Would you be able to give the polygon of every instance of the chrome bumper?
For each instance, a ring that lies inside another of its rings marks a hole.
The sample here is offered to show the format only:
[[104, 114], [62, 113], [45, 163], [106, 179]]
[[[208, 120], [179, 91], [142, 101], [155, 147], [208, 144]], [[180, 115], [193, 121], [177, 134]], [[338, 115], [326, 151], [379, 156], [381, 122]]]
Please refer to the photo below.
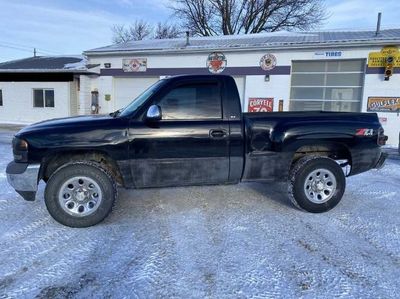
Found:
[[7, 167], [6, 171], [8, 183], [26, 200], [33, 201], [35, 197], [38, 187], [38, 177], [40, 168], [40, 164], [32, 164], [22, 163], [10, 162]]

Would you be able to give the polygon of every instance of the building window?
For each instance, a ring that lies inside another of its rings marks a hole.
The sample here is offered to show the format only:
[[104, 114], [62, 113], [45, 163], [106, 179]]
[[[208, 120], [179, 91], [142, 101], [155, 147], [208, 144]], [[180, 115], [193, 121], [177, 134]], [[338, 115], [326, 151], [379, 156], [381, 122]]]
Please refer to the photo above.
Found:
[[292, 68], [290, 102], [290, 111], [306, 111], [315, 110], [330, 111], [357, 112], [361, 111], [362, 92], [364, 83], [365, 60], [330, 60], [328, 61], [293, 61]]
[[33, 92], [33, 107], [39, 108], [48, 107], [55, 107], [54, 100], [54, 90], [52, 89], [34, 89]]
[[3, 96], [1, 88], [0, 91], [0, 106], [3, 106]]

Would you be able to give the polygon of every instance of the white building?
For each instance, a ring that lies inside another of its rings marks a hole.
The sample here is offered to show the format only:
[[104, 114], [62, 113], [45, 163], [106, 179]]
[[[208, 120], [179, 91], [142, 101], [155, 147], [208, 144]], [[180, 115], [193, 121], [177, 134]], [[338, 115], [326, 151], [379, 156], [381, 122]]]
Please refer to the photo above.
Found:
[[[125, 106], [150, 85], [165, 76], [184, 74], [205, 74], [216, 73], [232, 75], [237, 83], [244, 111], [264, 110], [268, 111], [313, 110], [364, 112], [377, 111], [389, 140], [389, 144], [397, 145], [399, 141], [400, 121], [400, 29], [381, 30], [377, 35], [374, 31], [348, 31], [292, 33], [269, 33], [239, 36], [201, 37], [182, 38], [169, 40], [156, 40], [136, 41], [85, 51], [91, 70], [99, 76], [80, 74], [80, 85], [78, 110], [79, 114], [90, 113], [93, 99], [98, 98], [99, 113], [107, 113]], [[385, 70], [391, 71], [392, 75], [385, 78]], [[0, 122], [3, 116], [0, 106]]]
[[80, 76], [85, 74], [85, 77], [93, 76], [87, 70], [87, 60], [82, 56], [58, 56], [46, 57], [40, 56], [0, 63], [0, 123], [16, 123], [27, 124], [51, 118], [55, 118], [79, 115]]

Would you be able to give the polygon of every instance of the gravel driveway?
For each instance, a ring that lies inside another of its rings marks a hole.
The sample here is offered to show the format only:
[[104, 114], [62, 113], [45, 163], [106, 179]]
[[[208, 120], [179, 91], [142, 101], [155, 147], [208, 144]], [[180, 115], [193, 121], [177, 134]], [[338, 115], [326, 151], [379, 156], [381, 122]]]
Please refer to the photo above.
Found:
[[74, 229], [65, 227], [52, 220], [44, 205], [42, 183], [36, 202], [24, 202], [6, 182], [5, 168], [11, 157], [10, 143], [11, 132], [1, 131], [0, 139], [0, 298], [71, 298], [105, 297], [122, 298], [204, 298], [284, 298], [293, 297], [316, 298], [347, 297], [354, 298], [399, 298], [400, 291], [400, 161], [389, 161], [384, 169], [371, 171], [348, 179], [347, 189], [343, 200], [336, 209], [324, 214], [309, 214], [292, 208], [287, 198], [285, 185], [261, 184], [256, 183], [224, 186], [173, 188], [138, 190], [120, 190], [119, 199], [111, 216], [102, 224], [86, 229]]

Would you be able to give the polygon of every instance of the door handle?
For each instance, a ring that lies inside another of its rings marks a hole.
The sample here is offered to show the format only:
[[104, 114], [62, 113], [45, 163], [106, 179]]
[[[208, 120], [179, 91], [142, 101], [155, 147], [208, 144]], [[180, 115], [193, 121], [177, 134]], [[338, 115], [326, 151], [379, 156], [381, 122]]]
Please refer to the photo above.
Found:
[[214, 129], [210, 130], [210, 137], [213, 138], [225, 138], [227, 135], [227, 131], [222, 129]]

